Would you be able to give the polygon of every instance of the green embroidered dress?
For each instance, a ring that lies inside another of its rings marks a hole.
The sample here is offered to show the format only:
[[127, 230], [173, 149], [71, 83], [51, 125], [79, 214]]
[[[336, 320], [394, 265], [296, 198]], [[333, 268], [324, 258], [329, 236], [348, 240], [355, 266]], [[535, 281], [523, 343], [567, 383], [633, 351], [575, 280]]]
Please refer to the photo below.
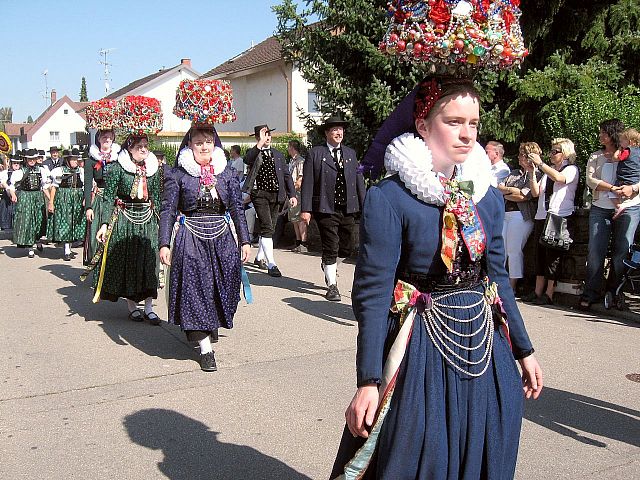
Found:
[[47, 224], [47, 238], [54, 242], [74, 242], [84, 238], [86, 222], [83, 206], [83, 169], [79, 167], [72, 169], [66, 166], [61, 166], [51, 171], [52, 187], [56, 189], [54, 200], [54, 212], [49, 218]]
[[108, 223], [112, 211], [113, 203], [109, 204], [105, 199], [104, 195], [104, 191], [108, 174], [111, 169], [117, 162], [118, 153], [120, 149], [120, 145], [113, 143], [110, 154], [106, 154], [104, 159], [96, 144], [91, 146], [89, 152], [89, 158], [85, 165], [84, 172], [84, 200], [85, 210], [92, 209], [94, 217], [93, 221], [87, 224], [87, 230], [83, 257], [85, 265], [89, 263], [96, 251], [98, 242], [96, 238], [97, 232], [102, 224]]
[[158, 229], [157, 212], [160, 206], [160, 177], [157, 158], [151, 152], [145, 161], [147, 188], [147, 196], [145, 197], [142, 184], [132, 193], [132, 188], [137, 177], [136, 166], [131, 159], [128, 152], [124, 150], [118, 156], [118, 162], [111, 166], [107, 179], [104, 194], [105, 202], [111, 206], [113, 224], [105, 252], [94, 277], [99, 299], [117, 301], [120, 296], [137, 302], [149, 297], [157, 298], [159, 261], [158, 252]]
[[36, 165], [32, 167], [24, 167], [12, 175], [12, 183], [16, 185], [17, 202], [15, 207], [13, 241], [18, 247], [31, 247], [45, 234], [46, 224], [46, 215], [45, 200], [43, 189], [48, 187], [48, 169]]

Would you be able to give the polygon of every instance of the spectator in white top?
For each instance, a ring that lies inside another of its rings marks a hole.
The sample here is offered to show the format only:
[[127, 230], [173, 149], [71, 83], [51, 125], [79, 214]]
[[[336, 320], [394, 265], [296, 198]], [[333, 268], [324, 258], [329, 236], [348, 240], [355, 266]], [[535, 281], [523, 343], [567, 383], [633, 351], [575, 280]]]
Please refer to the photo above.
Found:
[[485, 151], [491, 162], [491, 170], [493, 177], [492, 185], [496, 186], [504, 181], [504, 180], [510, 173], [510, 168], [504, 161], [504, 148], [502, 144], [496, 141], [489, 141], [485, 147]]
[[[535, 291], [522, 299], [537, 305], [551, 305], [556, 283], [559, 276], [562, 259], [564, 251], [548, 248], [538, 242], [543, 232], [547, 211], [566, 218], [573, 214], [575, 197], [579, 179], [579, 168], [574, 165], [576, 157], [574, 144], [571, 140], [564, 138], [553, 139], [550, 155], [550, 165], [544, 163], [539, 155], [531, 153], [527, 156], [530, 160], [528, 167], [534, 174], [538, 169], [543, 175], [540, 180], [536, 181], [537, 175], [531, 175], [530, 180], [532, 196], [538, 198], [538, 206], [535, 217], [534, 228], [534, 242], [536, 246], [536, 282]], [[550, 195], [545, 193], [552, 188]], [[570, 221], [567, 228], [571, 228]], [[572, 237], [573, 232], [569, 231]]]
[[242, 158], [240, 154], [241, 150], [239, 145], [232, 145], [230, 149], [230, 155], [229, 166], [233, 168], [237, 171], [240, 182], [245, 178], [246, 172], [247, 167]]

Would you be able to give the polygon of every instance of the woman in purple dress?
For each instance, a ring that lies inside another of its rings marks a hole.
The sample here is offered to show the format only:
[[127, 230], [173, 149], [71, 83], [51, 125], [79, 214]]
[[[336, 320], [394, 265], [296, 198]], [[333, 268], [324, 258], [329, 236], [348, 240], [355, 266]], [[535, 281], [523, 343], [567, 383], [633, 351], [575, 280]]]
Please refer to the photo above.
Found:
[[[197, 341], [200, 346], [200, 363], [202, 371], [213, 371], [217, 369], [211, 342], [217, 340], [217, 328], [233, 328], [233, 318], [240, 300], [241, 265], [250, 255], [250, 239], [243, 211], [242, 198], [237, 175], [229, 168], [217, 134], [212, 126], [196, 126], [187, 131], [178, 155], [177, 166], [165, 178], [159, 233], [160, 259], [163, 264], [171, 267], [168, 277], [169, 293], [168, 303], [169, 323], [180, 325], [190, 341]], [[234, 238], [227, 213], [231, 215], [239, 243]]]

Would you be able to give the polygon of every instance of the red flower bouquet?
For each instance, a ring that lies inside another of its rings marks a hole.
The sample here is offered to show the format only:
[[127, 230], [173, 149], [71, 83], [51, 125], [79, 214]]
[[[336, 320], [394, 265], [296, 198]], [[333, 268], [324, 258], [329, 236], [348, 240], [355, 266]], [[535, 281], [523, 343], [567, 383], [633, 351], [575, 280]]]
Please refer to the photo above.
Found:
[[208, 80], [183, 80], [179, 85], [176, 92], [176, 102], [173, 112], [179, 118], [191, 120], [195, 124], [212, 125], [216, 123], [224, 123], [236, 121], [236, 116], [232, 101], [232, 88], [230, 82], [223, 80]]

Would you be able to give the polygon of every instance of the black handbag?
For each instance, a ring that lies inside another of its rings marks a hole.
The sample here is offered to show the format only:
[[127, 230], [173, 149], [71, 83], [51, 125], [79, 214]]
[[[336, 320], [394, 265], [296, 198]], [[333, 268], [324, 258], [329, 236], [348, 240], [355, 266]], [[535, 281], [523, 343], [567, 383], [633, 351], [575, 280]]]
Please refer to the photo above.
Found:
[[563, 251], [568, 251], [573, 241], [568, 230], [568, 219], [549, 212], [546, 217], [542, 234], [538, 242], [545, 247]]
[[[545, 206], [547, 213], [542, 233], [538, 242], [545, 247], [563, 251], [568, 251], [573, 242], [568, 229], [568, 222], [566, 217], [561, 217], [555, 213], [548, 212], [550, 200], [553, 192], [553, 181], [548, 176], [545, 192]], [[564, 170], [565, 166], [560, 171]]]

